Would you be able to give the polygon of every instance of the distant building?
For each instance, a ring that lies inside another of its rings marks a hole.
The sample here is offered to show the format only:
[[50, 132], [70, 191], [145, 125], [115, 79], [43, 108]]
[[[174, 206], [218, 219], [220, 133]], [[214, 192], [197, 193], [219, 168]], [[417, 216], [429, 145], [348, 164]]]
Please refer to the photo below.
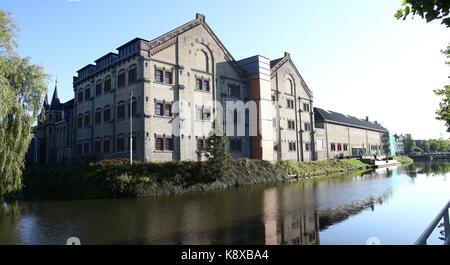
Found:
[[396, 147], [396, 153], [399, 155], [405, 155], [404, 144], [405, 136], [396, 134], [394, 134], [395, 143]]
[[388, 130], [376, 122], [369, 121], [368, 117], [365, 119], [361, 119], [351, 116], [318, 108], [314, 108], [316, 135], [317, 156], [319, 160], [328, 159], [333, 159], [341, 157], [353, 157], [364, 156], [385, 155], [386, 151], [389, 147]]

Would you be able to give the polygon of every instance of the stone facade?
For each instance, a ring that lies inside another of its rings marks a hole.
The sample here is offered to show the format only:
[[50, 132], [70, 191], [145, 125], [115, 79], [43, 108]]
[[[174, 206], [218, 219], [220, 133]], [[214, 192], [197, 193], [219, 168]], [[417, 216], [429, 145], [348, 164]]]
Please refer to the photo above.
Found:
[[[389, 145], [388, 136], [388, 131], [376, 122], [370, 122], [368, 118], [364, 119], [360, 119], [347, 115], [321, 109], [315, 107], [315, 127], [317, 140], [315, 144], [322, 146], [317, 151], [317, 157], [320, 159], [333, 159], [341, 157], [379, 156], [386, 155], [386, 145]], [[316, 144], [318, 140], [321, 144]]]

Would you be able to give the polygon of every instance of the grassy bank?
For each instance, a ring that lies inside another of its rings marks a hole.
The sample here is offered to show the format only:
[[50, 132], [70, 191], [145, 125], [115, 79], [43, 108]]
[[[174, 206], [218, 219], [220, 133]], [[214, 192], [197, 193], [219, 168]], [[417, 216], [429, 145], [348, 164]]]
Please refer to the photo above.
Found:
[[43, 199], [62, 198], [66, 199], [95, 198], [140, 197], [182, 193], [186, 192], [219, 189], [253, 184], [274, 182], [286, 180], [288, 176], [280, 168], [269, 162], [243, 159], [230, 162], [232, 167], [226, 177], [211, 180], [211, 176], [206, 176], [205, 163], [201, 162], [190, 162], [186, 161], [180, 162], [154, 163], [136, 163], [130, 166], [126, 160], [118, 160], [106, 161], [86, 166], [46, 166], [29, 168], [25, 170], [23, 195], [24, 199]]
[[409, 158], [411, 157], [405, 156], [396, 156], [393, 158], [402, 164], [408, 164], [413, 163], [413, 159]]
[[24, 188], [22, 194], [25, 199], [73, 199], [143, 197], [199, 191], [215, 190], [254, 184], [281, 182], [288, 180], [290, 174], [298, 174], [302, 176], [314, 176], [365, 169], [367, 165], [356, 160], [322, 161], [301, 163], [297, 162], [283, 162], [276, 164], [264, 161], [241, 159], [231, 161], [231, 168], [226, 176], [218, 178], [207, 176], [204, 162], [194, 162], [184, 161], [160, 163], [136, 163], [130, 166], [127, 160], [112, 160], [84, 166], [43, 166], [28, 168], [24, 171]]
[[355, 159], [345, 159], [343, 160], [333, 160], [321, 161], [303, 162], [283, 161], [279, 163], [279, 166], [288, 174], [303, 176], [312, 176], [325, 175], [342, 172], [346, 172], [365, 169], [370, 168], [367, 164]]

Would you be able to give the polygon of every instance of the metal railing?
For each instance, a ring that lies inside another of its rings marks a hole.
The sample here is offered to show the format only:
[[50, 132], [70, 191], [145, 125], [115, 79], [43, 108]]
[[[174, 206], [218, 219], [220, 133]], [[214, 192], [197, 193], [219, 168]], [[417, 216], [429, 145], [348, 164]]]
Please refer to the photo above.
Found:
[[433, 221], [421, 235], [414, 244], [419, 245], [427, 245], [427, 241], [430, 236], [435, 229], [440, 223], [443, 218], [444, 234], [444, 245], [450, 245], [450, 227], [449, 216], [450, 200], [445, 207], [444, 207]]

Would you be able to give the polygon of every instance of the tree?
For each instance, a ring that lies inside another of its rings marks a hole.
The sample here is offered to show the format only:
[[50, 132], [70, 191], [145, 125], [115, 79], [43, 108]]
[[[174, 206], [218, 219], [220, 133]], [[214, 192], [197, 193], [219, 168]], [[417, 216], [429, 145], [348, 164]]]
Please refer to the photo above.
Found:
[[428, 140], [424, 140], [422, 146], [423, 151], [426, 153], [428, 153], [430, 150], [430, 145]]
[[450, 27], [450, 18], [449, 14], [450, 6], [450, 0], [403, 0], [402, 6], [395, 14], [395, 18], [405, 20], [410, 14], [413, 16], [417, 15], [429, 22], [438, 19], [442, 19], [441, 23], [447, 25], [445, 26]]
[[20, 189], [22, 185], [21, 175], [24, 164], [24, 159], [31, 137], [31, 127], [37, 117], [38, 112], [43, 100], [43, 96], [46, 91], [46, 86], [45, 81], [47, 77], [44, 73], [41, 67], [32, 64], [29, 58], [21, 58], [15, 51], [16, 46], [15, 35], [17, 28], [10, 18], [10, 15], [1, 10], [0, 12], [0, 120], [0, 200], [6, 195]]
[[207, 140], [203, 152], [207, 159], [206, 166], [207, 171], [208, 181], [213, 181], [218, 178], [223, 177], [227, 175], [231, 166], [231, 158], [230, 154], [228, 150], [228, 142], [226, 137], [213, 134]]
[[[437, 116], [436, 119], [445, 121], [447, 127], [447, 131], [450, 132], [450, 85], [447, 85], [443, 87], [445, 88], [435, 89], [434, 92], [437, 96], [441, 97], [441, 101], [439, 104], [439, 108], [436, 112]], [[447, 47], [447, 49], [442, 51], [442, 52], [446, 57], [447, 59], [446, 64], [450, 66], [450, 43]]]
[[[422, 18], [426, 19], [427, 23], [438, 19], [443, 20], [440, 22], [450, 28], [450, 0], [403, 0], [402, 6], [403, 7], [396, 11], [395, 18], [405, 20], [410, 14], [413, 16], [418, 15]], [[435, 89], [434, 92], [437, 96], [441, 97], [441, 101], [439, 105], [439, 109], [436, 111], [437, 119], [445, 121], [447, 127], [447, 131], [450, 132], [450, 86], [447, 85], [443, 88]], [[450, 43], [446, 49], [441, 51], [449, 60], [445, 63], [450, 66]]]
[[411, 154], [414, 150], [415, 144], [413, 139], [412, 138], [411, 134], [406, 134], [404, 141], [404, 150], [406, 155]]

